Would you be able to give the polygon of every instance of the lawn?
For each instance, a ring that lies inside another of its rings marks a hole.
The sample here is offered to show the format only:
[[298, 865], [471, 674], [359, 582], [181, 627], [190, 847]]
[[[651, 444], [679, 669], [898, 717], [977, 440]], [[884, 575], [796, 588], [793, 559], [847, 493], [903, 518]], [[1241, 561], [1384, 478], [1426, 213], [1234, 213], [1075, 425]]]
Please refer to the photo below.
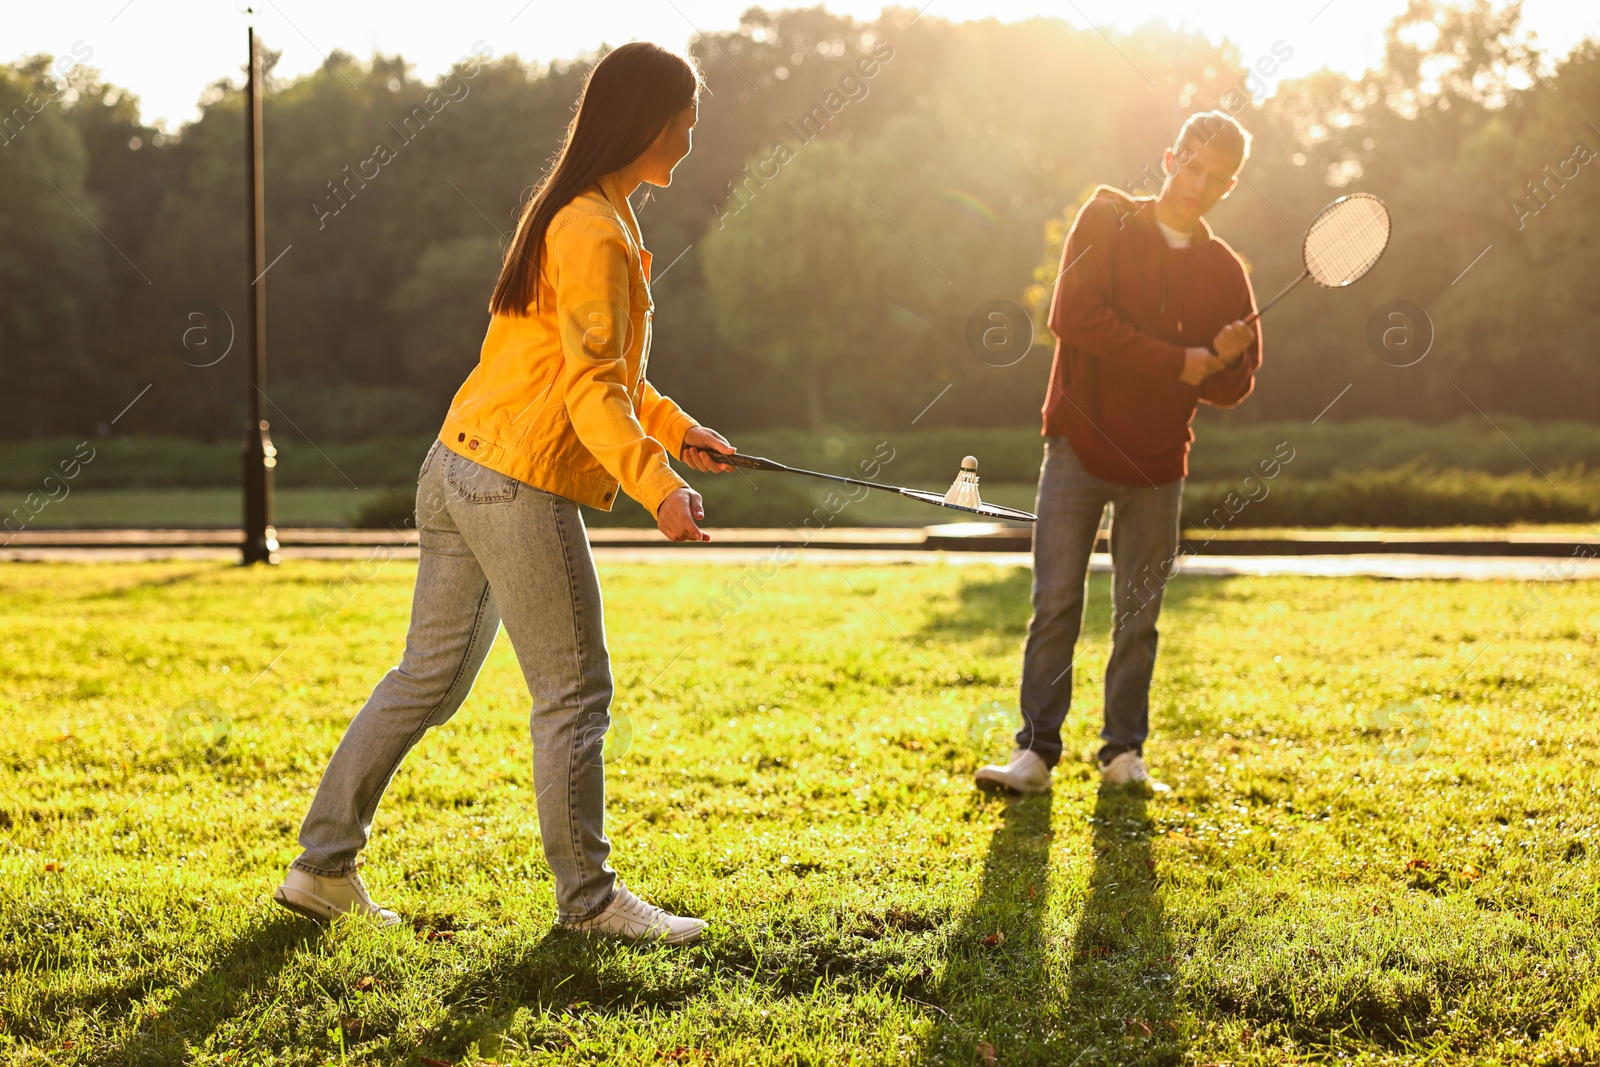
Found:
[[365, 875], [376, 897], [410, 920], [388, 931], [353, 922], [318, 929], [269, 902], [319, 772], [355, 709], [402, 648], [413, 564], [381, 560], [246, 570], [222, 564], [6, 565], [0, 572], [0, 659], [9, 739], [0, 778], [0, 1060], [13, 1064], [942, 1063], [950, 1064], [1593, 1063], [1600, 1058], [1600, 706], [1595, 675], [1600, 585], [1180, 577], [1168, 594], [1149, 757], [1174, 790], [1151, 800], [1099, 790], [1090, 766], [1109, 611], [1105, 578], [1094, 579], [1076, 713], [1053, 797], [1010, 801], [973, 791], [971, 771], [1006, 748], [1027, 605], [1027, 572], [984, 565], [859, 568], [794, 564], [750, 582], [757, 595], [722, 621], [707, 600], [743, 571], [702, 565], [602, 567], [618, 693], [608, 755], [613, 864], [643, 896], [713, 921], [708, 938], [687, 950], [625, 947], [552, 931], [552, 889], [537, 843], [523, 685], [507, 641], [497, 643], [466, 707], [411, 754], [380, 808]]

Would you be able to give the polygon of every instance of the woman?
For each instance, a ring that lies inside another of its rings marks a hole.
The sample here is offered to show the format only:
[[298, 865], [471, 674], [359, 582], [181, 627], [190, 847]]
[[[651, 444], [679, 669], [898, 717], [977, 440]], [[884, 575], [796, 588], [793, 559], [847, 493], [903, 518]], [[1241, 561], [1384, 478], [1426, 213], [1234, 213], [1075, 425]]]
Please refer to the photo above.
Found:
[[627, 196], [643, 182], [664, 188], [691, 146], [701, 75], [687, 60], [648, 43], [631, 43], [609, 53], [592, 69], [559, 158], [524, 209], [490, 303], [491, 320], [478, 363], [459, 390], [419, 475], [417, 514], [421, 554], [406, 650], [353, 720], [326, 770], [299, 835], [302, 848], [274, 899], [296, 912], [321, 920], [356, 912], [392, 925], [399, 917], [372, 902], [355, 870], [379, 799], [403, 757], [428, 728], [446, 722], [463, 703], [503, 620], [531, 693], [536, 801], [545, 853], [554, 877], [559, 925], [631, 939], [684, 943], [697, 939], [706, 923], [670, 914], [639, 899], [620, 883], [607, 861], [602, 746], [613, 688], [604, 636], [601, 596], [578, 504], [609, 510], [619, 487], [652, 511], [662, 532], [673, 541], [704, 541], [702, 499], [670, 468], [669, 453], [701, 471], [732, 470], [699, 450], [734, 451], [724, 438], [692, 420], [644, 379], [651, 331], [650, 262]]

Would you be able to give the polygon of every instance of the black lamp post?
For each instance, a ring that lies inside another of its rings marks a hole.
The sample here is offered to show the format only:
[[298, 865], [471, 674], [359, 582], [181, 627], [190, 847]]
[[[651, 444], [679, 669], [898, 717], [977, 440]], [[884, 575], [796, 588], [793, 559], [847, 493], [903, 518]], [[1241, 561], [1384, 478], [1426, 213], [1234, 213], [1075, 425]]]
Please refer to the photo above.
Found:
[[246, 163], [249, 215], [248, 253], [250, 276], [249, 421], [243, 447], [244, 535], [241, 563], [278, 563], [278, 536], [273, 524], [273, 470], [276, 465], [276, 452], [269, 435], [269, 423], [262, 418], [265, 377], [265, 275], [264, 206], [262, 145], [261, 52], [260, 45], [252, 26], [249, 31], [250, 60], [246, 94]]

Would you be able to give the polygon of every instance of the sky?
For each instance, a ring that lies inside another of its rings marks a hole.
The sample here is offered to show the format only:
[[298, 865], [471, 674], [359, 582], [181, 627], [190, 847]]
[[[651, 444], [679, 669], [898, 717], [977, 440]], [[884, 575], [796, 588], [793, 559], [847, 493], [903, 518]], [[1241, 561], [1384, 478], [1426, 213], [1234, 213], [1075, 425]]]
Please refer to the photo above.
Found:
[[[274, 74], [290, 77], [315, 70], [335, 47], [366, 60], [374, 51], [405, 56], [420, 77], [430, 80], [481, 43], [496, 56], [513, 53], [540, 62], [639, 39], [682, 49], [696, 32], [733, 29], [750, 0], [373, 0], [253, 0], [256, 26], [267, 47], [284, 52]], [[222, 77], [240, 78], [246, 48], [247, 0], [0, 0], [0, 63], [45, 52], [67, 67], [80, 60], [139, 97], [144, 121], [172, 130], [199, 116], [197, 103], [206, 86]], [[1151, 18], [1193, 27], [1214, 40], [1234, 40], [1247, 63], [1282, 41], [1294, 54], [1275, 77], [1295, 78], [1326, 66], [1354, 74], [1381, 61], [1383, 27], [1406, 7], [1405, 0], [926, 0], [925, 15], [956, 21], [994, 17], [1007, 22], [1042, 15], [1059, 17], [1079, 27], [1128, 29]], [[1524, 21], [1547, 51], [1563, 56], [1586, 36], [1600, 37], [1600, 5], [1590, 0], [1524, 0]], [[883, 4], [866, 0], [825, 0], [827, 9], [861, 19], [874, 18]], [[808, 2], [765, 4], [770, 8], [812, 5]], [[900, 6], [916, 7], [925, 0], [908, 0]]]

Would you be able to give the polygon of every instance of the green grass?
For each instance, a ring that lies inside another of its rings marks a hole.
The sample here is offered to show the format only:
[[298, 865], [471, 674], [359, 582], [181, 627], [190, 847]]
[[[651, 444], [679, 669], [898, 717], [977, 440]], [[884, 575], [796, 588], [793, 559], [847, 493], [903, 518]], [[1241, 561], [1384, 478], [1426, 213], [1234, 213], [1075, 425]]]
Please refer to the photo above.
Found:
[[1027, 605], [1027, 572], [986, 566], [784, 567], [720, 627], [706, 600], [741, 570], [698, 565], [602, 567], [618, 693], [607, 768], [614, 865], [644, 896], [713, 921], [704, 943], [678, 952], [591, 942], [551, 931], [552, 897], [533, 812], [525, 691], [508, 642], [500, 640], [463, 711], [427, 736], [398, 773], [378, 814], [366, 876], [377, 898], [411, 920], [387, 932], [348, 922], [323, 931], [269, 902], [319, 774], [350, 716], [403, 647], [413, 564], [296, 562], [271, 571], [209, 564], [11, 565], [0, 571], [0, 657], [9, 740], [0, 774], [0, 1057], [9, 1064], [980, 1063], [991, 1045], [998, 1064], [1589, 1064], [1599, 1059], [1600, 705], [1594, 682], [1600, 585], [1181, 578], [1170, 589], [1153, 700], [1152, 766], [1174, 791], [1150, 801], [1098, 790], [1090, 768], [1109, 613], [1105, 578], [1093, 579], [1079, 693], [1054, 797], [1009, 801], [974, 792], [971, 771], [1006, 748]]

